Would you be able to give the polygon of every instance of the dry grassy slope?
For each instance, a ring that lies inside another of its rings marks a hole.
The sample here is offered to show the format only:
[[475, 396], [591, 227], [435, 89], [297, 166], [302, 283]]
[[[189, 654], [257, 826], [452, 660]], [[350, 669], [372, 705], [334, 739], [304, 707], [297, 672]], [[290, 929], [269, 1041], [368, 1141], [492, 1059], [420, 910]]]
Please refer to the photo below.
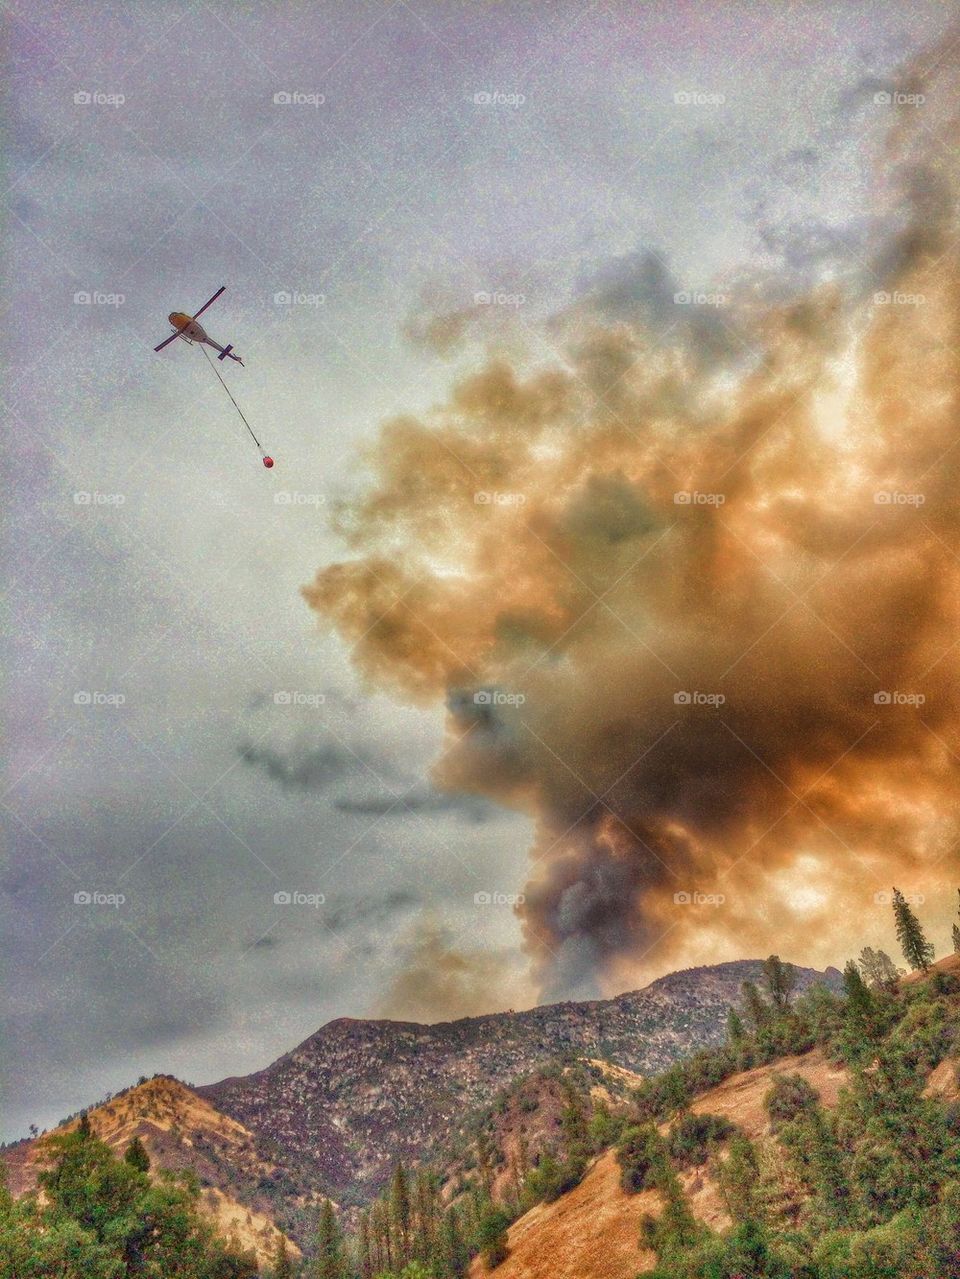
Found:
[[[252, 1177], [271, 1172], [271, 1167], [256, 1155], [253, 1136], [241, 1124], [217, 1111], [206, 1099], [175, 1079], [158, 1076], [119, 1095], [88, 1112], [94, 1134], [120, 1153], [138, 1136], [147, 1149], [154, 1167], [178, 1171], [189, 1168], [215, 1182], [220, 1160]], [[261, 1263], [273, 1256], [279, 1231], [269, 1216], [239, 1203], [221, 1185], [206, 1186], [201, 1195], [201, 1207], [226, 1237], [235, 1237], [242, 1247], [254, 1250]], [[33, 1141], [24, 1142], [4, 1153], [12, 1194], [20, 1195], [36, 1188], [48, 1134]], [[74, 1118], [54, 1131], [60, 1134], [74, 1130], [80, 1120]], [[289, 1242], [290, 1252], [299, 1256], [295, 1243]]]
[[[641, 1254], [638, 1247], [639, 1223], [643, 1213], [658, 1214], [661, 1203], [656, 1191], [630, 1195], [621, 1190], [615, 1154], [610, 1149], [595, 1161], [578, 1187], [553, 1203], [534, 1207], [511, 1227], [509, 1234], [510, 1257], [495, 1271], [499, 1279], [630, 1279], [652, 1266], [653, 1256]], [[769, 1131], [763, 1101], [774, 1073], [800, 1073], [819, 1091], [826, 1106], [835, 1106], [846, 1073], [830, 1065], [818, 1049], [811, 1053], [782, 1060], [777, 1065], [740, 1073], [702, 1095], [691, 1107], [694, 1111], [726, 1115], [756, 1140]], [[722, 1202], [712, 1179], [693, 1170], [680, 1178], [694, 1215], [716, 1230], [727, 1224]], [[474, 1261], [469, 1274], [474, 1279], [486, 1273], [480, 1261]]]
[[955, 1101], [960, 1099], [960, 1059], [954, 1058], [947, 1058], [930, 1075], [925, 1092], [926, 1096], [939, 1097], [945, 1101]]
[[[643, 1076], [633, 1071], [599, 1059], [585, 1058], [586, 1064], [597, 1068], [611, 1084], [616, 1085], [619, 1091], [636, 1088], [643, 1082]], [[608, 1089], [601, 1085], [595, 1085], [591, 1090], [592, 1095], [608, 1103], [615, 1100]]]
[[[960, 975], [960, 954], [949, 954], [935, 963], [930, 971], [949, 973]], [[910, 985], [926, 979], [929, 975], [922, 972], [910, 972], [900, 979], [900, 985]]]
[[[498, 1279], [632, 1279], [643, 1266], [644, 1259], [638, 1250], [639, 1223], [642, 1212], [657, 1212], [658, 1196], [652, 1191], [630, 1197], [621, 1190], [614, 1152], [609, 1149], [594, 1163], [578, 1186], [552, 1204], [539, 1204], [521, 1217], [509, 1230], [509, 1257], [494, 1271]], [[476, 1258], [469, 1269], [470, 1279], [488, 1274], [480, 1260]]]
[[[579, 1186], [552, 1204], [540, 1204], [520, 1218], [508, 1231], [509, 1256], [495, 1272], [497, 1279], [630, 1279], [653, 1267], [653, 1256], [639, 1251], [639, 1222], [643, 1213], [658, 1214], [661, 1204], [655, 1191], [630, 1196], [621, 1189], [614, 1151], [607, 1151], [594, 1162]], [[737, 1074], [700, 1096], [691, 1107], [695, 1112], [721, 1114], [741, 1126], [754, 1141], [769, 1139], [769, 1125], [762, 1102], [775, 1074], [802, 1074], [819, 1093], [825, 1107], [835, 1107], [847, 1072], [830, 1064], [819, 1049], [804, 1055], [783, 1059], [775, 1064]], [[704, 1173], [688, 1172], [680, 1177], [694, 1215], [716, 1230], [728, 1224], [716, 1185]], [[957, 1073], [960, 1062], [948, 1059], [931, 1074], [927, 1091], [951, 1099], [960, 1096]], [[936, 970], [960, 973], [960, 956], [953, 955], [937, 963]], [[470, 1267], [469, 1279], [478, 1279], [487, 1273], [478, 1258]], [[910, 985], [921, 977], [913, 973], [903, 980]]]
[[[276, 1254], [277, 1237], [282, 1233], [268, 1216], [245, 1207], [215, 1187], [207, 1187], [201, 1193], [201, 1208], [208, 1217], [213, 1220], [219, 1233], [226, 1238], [237, 1240], [243, 1249], [254, 1251], [260, 1266], [270, 1265]], [[287, 1249], [291, 1256], [297, 1258], [301, 1256], [300, 1248], [286, 1235]]]
[[[651, 1190], [629, 1196], [620, 1188], [620, 1172], [613, 1149], [607, 1151], [595, 1161], [580, 1185], [553, 1204], [537, 1206], [521, 1218], [509, 1231], [510, 1256], [495, 1272], [499, 1279], [630, 1279], [653, 1265], [653, 1254], [640, 1251], [638, 1244], [640, 1217], [645, 1213], [656, 1216], [662, 1207], [659, 1195]], [[697, 1172], [686, 1172], [679, 1178], [695, 1216], [717, 1230], [728, 1223], [717, 1188], [710, 1179]], [[487, 1274], [480, 1260], [474, 1260], [469, 1272], [470, 1279], [476, 1279]]]
[[761, 1067], [732, 1076], [697, 1099], [690, 1108], [695, 1112], [721, 1114], [739, 1125], [752, 1140], [768, 1134], [769, 1127], [763, 1101], [775, 1074], [800, 1074], [820, 1093], [823, 1105], [830, 1109], [837, 1104], [840, 1089], [847, 1079], [847, 1072], [829, 1063], [818, 1048], [809, 1053], [781, 1059], [774, 1065]]

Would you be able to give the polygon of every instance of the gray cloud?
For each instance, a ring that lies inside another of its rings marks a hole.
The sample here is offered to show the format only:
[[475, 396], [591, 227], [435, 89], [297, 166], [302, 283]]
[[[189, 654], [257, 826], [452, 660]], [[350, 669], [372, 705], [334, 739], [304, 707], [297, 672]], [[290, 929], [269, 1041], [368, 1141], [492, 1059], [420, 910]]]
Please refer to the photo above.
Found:
[[368, 816], [387, 815], [402, 817], [405, 813], [428, 814], [459, 814], [472, 823], [483, 823], [494, 819], [503, 812], [488, 801], [480, 797], [443, 792], [430, 787], [413, 787], [395, 796], [387, 795], [369, 796], [352, 799], [338, 799], [334, 806], [343, 813]]
[[370, 896], [359, 897], [335, 904], [324, 916], [324, 925], [336, 933], [359, 927], [365, 929], [381, 924], [396, 915], [404, 913], [419, 906], [422, 900], [419, 894], [409, 889], [394, 889], [381, 898]]
[[333, 784], [372, 764], [364, 757], [334, 743], [326, 743], [318, 747], [297, 746], [284, 753], [276, 749], [258, 746], [246, 741], [239, 748], [239, 754], [244, 763], [262, 770], [266, 775], [286, 789], [317, 791], [326, 790]]

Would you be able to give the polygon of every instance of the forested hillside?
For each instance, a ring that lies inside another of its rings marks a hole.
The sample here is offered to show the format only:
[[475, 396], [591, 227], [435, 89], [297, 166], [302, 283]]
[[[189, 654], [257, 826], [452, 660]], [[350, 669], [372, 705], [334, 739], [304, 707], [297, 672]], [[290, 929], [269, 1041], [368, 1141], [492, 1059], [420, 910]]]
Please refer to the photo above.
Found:
[[[190, 1151], [205, 1159], [203, 1177], [234, 1159], [252, 1191], [274, 1176], [248, 1130], [172, 1079], [139, 1088], [9, 1157], [22, 1194], [0, 1196], [0, 1276], [4, 1279], [292, 1279], [476, 1279], [492, 1271], [504, 1279], [678, 1279], [958, 1279], [960, 1267], [960, 952], [937, 963], [919, 920], [899, 893], [893, 906], [909, 974], [869, 947], [845, 967], [840, 991], [822, 982], [801, 986], [798, 971], [771, 955], [742, 986], [739, 1004], [728, 1009], [724, 1038], [649, 1076], [573, 1049], [501, 1083], [481, 1105], [467, 1107], [431, 1160], [397, 1161], [383, 1191], [360, 1207], [334, 1203], [320, 1184], [299, 1198], [304, 1252], [262, 1218], [247, 1238], [207, 1207]], [[146, 1143], [181, 1161], [177, 1168], [153, 1166]], [[150, 1126], [138, 1108], [137, 1093], [153, 1098]]]

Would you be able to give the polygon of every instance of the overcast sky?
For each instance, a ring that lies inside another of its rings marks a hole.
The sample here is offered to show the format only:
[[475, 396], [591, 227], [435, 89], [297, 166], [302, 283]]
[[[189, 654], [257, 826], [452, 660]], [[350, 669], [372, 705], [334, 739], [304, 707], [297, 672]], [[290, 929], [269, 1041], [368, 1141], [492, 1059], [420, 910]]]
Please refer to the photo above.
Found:
[[[346, 4], [31, 3], [10, 4], [5, 316], [9, 615], [17, 637], [11, 642], [2, 888], [7, 1000], [5, 1137], [46, 1124], [145, 1073], [166, 1070], [197, 1083], [259, 1068], [336, 1015], [457, 1015], [529, 1002], [518, 924], [508, 903], [477, 908], [475, 893], [515, 894], [525, 879], [530, 822], [479, 800], [439, 794], [428, 781], [444, 719], [363, 689], [342, 642], [322, 633], [298, 590], [344, 549], [326, 520], [336, 501], [362, 483], [361, 451], [391, 414], [418, 410], [444, 395], [454, 368], [421, 338], [433, 307], [470, 307], [478, 292], [520, 295], [525, 325], [561, 309], [611, 260], [655, 247], [684, 287], [696, 289], [784, 250], [769, 228], [806, 228], [841, 241], [856, 234], [865, 180], [860, 148], [876, 125], [859, 110], [860, 94], [938, 33], [948, 16], [942, 4], [535, 3], [374, 0]], [[215, 339], [233, 342], [248, 363], [224, 373], [276, 466], [268, 473], [201, 354], [178, 343], [155, 356], [170, 310], [194, 311], [222, 283], [228, 290], [202, 320]], [[423, 991], [418, 1004], [403, 976], [423, 953], [487, 958]], [[790, 269], [808, 267], [797, 237]], [[276, 903], [277, 892], [325, 899]]]

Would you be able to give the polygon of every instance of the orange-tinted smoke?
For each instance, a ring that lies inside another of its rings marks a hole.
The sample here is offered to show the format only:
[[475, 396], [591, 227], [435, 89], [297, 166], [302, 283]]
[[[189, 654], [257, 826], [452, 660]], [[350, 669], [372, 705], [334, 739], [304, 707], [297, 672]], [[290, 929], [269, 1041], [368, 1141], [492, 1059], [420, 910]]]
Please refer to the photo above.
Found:
[[374, 483], [340, 518], [357, 558], [322, 569], [304, 595], [352, 646], [355, 663], [372, 684], [427, 703], [447, 699], [449, 731], [437, 781], [529, 810], [537, 830], [521, 919], [544, 994], [580, 993], [680, 959], [691, 963], [775, 948], [800, 958], [826, 959], [837, 931], [869, 941], [891, 881], [931, 890], [955, 872], [960, 781], [960, 367], [955, 65], [956, 53], [909, 83], [928, 97], [923, 127], [897, 122], [877, 199], [880, 231], [860, 272], [793, 302], [763, 307], [738, 298], [713, 327], [715, 357], [703, 357], [707, 328], [682, 314], [677, 336], [665, 341], [648, 314], [612, 317], [585, 301], [557, 321], [549, 337], [563, 358], [547, 366], [490, 358], [430, 415], [387, 422], [370, 459]]

